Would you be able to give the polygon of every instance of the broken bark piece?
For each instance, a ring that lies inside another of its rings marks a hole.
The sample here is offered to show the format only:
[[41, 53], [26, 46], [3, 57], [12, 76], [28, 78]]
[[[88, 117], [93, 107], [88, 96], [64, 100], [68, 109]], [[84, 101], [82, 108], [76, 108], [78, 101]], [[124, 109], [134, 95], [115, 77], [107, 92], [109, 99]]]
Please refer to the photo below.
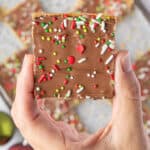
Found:
[[17, 35], [26, 46], [27, 47], [31, 47], [32, 45], [32, 33], [31, 35], [32, 27], [32, 13], [35, 12], [42, 11], [42, 9], [41, 5], [38, 0], [25, 0], [24, 2], [20, 4], [12, 10], [5, 15], [4, 20], [7, 24], [8, 23]]

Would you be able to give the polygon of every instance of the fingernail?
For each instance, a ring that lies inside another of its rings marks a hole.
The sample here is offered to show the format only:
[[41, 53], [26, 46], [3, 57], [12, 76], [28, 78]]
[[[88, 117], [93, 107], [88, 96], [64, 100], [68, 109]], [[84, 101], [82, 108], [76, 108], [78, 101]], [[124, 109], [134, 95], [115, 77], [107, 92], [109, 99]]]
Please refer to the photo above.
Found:
[[122, 60], [122, 68], [124, 72], [130, 72], [132, 69], [131, 61], [129, 55], [130, 54], [126, 54]]

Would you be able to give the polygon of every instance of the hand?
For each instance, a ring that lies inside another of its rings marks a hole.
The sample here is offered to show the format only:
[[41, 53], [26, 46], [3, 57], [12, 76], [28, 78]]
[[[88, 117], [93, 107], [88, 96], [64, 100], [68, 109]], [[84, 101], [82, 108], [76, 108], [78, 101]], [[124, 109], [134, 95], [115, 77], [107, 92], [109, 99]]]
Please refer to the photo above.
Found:
[[53, 119], [46, 117], [45, 113], [38, 110], [36, 103], [33, 98], [33, 88], [34, 84], [33, 73], [33, 55], [26, 55], [24, 61], [22, 70], [18, 79], [16, 92], [16, 96], [15, 101], [12, 108], [12, 115], [16, 125], [27, 140], [33, 147], [36, 150], [77, 150], [75, 149], [82, 150], [149, 150], [148, 143], [148, 138], [144, 130], [142, 118], [142, 113], [140, 97], [140, 87], [135, 75], [131, 68], [131, 64], [129, 59], [128, 52], [124, 51], [118, 53], [116, 62], [115, 83], [115, 89], [116, 95], [113, 100], [113, 109], [112, 118], [110, 122], [104, 129], [100, 129], [96, 134], [90, 135], [84, 133], [80, 134], [78, 133], [68, 125], [64, 123], [60, 122], [55, 122]]

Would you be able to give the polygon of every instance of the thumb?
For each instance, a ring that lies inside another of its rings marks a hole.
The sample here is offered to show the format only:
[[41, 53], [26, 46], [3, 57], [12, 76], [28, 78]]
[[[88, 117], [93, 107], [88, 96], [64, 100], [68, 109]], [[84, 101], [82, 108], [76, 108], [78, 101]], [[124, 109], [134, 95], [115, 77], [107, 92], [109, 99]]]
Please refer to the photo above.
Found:
[[126, 124], [127, 122], [126, 123], [127, 119], [130, 126], [131, 125], [134, 127], [138, 125], [142, 126], [142, 113], [140, 97], [140, 86], [135, 74], [133, 70], [132, 71], [131, 63], [128, 52], [127, 51], [123, 51], [119, 53], [116, 60], [116, 64], [115, 81], [115, 89], [116, 95], [114, 99], [113, 106], [113, 119], [115, 119], [115, 122], [124, 123]]

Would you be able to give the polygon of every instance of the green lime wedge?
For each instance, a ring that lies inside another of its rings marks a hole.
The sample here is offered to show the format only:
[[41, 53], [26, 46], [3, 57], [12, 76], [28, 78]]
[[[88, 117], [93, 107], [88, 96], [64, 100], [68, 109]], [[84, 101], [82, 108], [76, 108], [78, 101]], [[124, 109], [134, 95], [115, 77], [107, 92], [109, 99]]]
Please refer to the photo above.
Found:
[[13, 135], [15, 128], [14, 124], [12, 120], [9, 115], [3, 112], [0, 112], [0, 145], [7, 143], [11, 138]]

